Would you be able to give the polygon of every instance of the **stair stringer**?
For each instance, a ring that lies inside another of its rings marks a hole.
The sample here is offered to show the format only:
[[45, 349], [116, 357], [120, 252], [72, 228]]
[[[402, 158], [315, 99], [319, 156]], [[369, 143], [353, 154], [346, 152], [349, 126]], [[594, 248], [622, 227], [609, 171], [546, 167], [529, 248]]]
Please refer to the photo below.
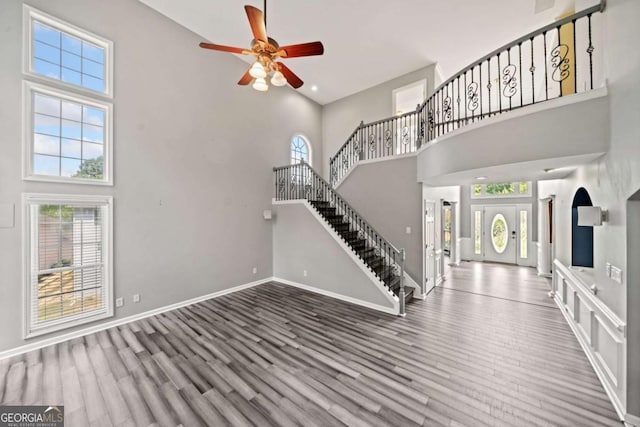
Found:
[[[333, 292], [329, 292], [315, 288], [315, 291], [342, 300], [360, 305], [390, 314], [399, 315], [400, 309], [399, 298], [393, 294], [393, 292], [387, 288], [383, 281], [374, 274], [369, 267], [352, 249], [321, 215], [306, 199], [288, 200], [284, 200], [278, 201], [273, 198], [272, 202], [274, 206], [295, 204], [304, 206], [312, 216], [338, 245], [343, 250], [365, 275], [369, 280], [391, 305], [391, 307], [387, 307], [356, 299]], [[307, 290], [314, 290], [313, 287], [305, 284]]]

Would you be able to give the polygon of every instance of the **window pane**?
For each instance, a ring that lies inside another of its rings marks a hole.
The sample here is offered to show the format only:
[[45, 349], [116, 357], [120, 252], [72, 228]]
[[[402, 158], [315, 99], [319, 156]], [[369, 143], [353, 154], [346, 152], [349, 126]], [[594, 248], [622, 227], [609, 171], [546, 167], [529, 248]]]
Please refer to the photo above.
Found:
[[100, 92], [104, 92], [104, 80], [89, 76], [83, 73], [82, 78], [82, 86], [86, 87], [86, 88]]
[[81, 105], [72, 102], [62, 101], [62, 118], [63, 118], [79, 122], [82, 121], [82, 109]]
[[61, 158], [61, 171], [60, 176], [67, 177], [71, 177], [77, 174], [80, 168], [81, 160], [77, 159], [65, 158]]
[[34, 59], [33, 63], [34, 71], [38, 74], [51, 78], [60, 79], [60, 66], [38, 59]]
[[482, 211], [474, 211], [474, 253], [477, 254], [481, 254], [482, 246]]
[[60, 65], [60, 50], [57, 48], [35, 40], [34, 45], [34, 57], [48, 62], [50, 63]]
[[528, 194], [528, 182], [520, 182], [519, 185], [519, 193], [522, 194]]
[[35, 112], [58, 117], [60, 116], [60, 100], [55, 98], [39, 94], [34, 94], [34, 110]]
[[78, 177], [98, 179], [103, 179], [104, 159], [102, 155], [94, 159], [87, 159], [83, 161], [79, 170], [76, 176]]
[[60, 136], [60, 119], [58, 118], [39, 114], [35, 113], [34, 116], [34, 131], [38, 133], [51, 135], [54, 136]]
[[39, 134], [35, 133], [34, 136], [34, 152], [40, 154], [44, 154], [56, 156], [60, 156], [60, 139], [57, 137]]
[[104, 64], [104, 49], [83, 41], [82, 46], [82, 55], [83, 57], [99, 63]]
[[486, 184], [485, 191], [487, 195], [501, 195], [512, 194], [516, 191], [513, 183], [497, 183], [495, 184]]
[[481, 184], [477, 184], [473, 186], [473, 189], [474, 195], [479, 196], [482, 194], [482, 186]]
[[34, 72], [41, 75], [95, 91], [105, 93], [105, 49], [59, 30], [54, 29], [37, 21], [33, 21], [32, 67]]
[[494, 249], [497, 253], [502, 254], [506, 249], [508, 242], [508, 229], [507, 225], [506, 220], [502, 214], [496, 214], [492, 221], [491, 230], [492, 244]]
[[89, 141], [99, 143], [103, 143], [104, 139], [104, 128], [102, 127], [85, 124], [83, 126], [83, 141]]
[[81, 147], [82, 143], [80, 141], [69, 139], [62, 139], [61, 155], [64, 157], [74, 158], [81, 159]]
[[97, 78], [104, 79], [104, 66], [103, 64], [92, 61], [85, 58], [82, 61], [82, 70], [84, 74], [87, 74]]
[[66, 51], [77, 55], [81, 55], [81, 40], [77, 38], [67, 34], [62, 33], [62, 49]]
[[33, 92], [34, 109], [61, 116], [61, 118], [43, 114], [38, 112], [34, 113], [32, 141], [33, 163], [33, 174], [73, 178], [89, 178], [99, 180], [104, 180], [105, 130], [106, 110], [85, 105], [79, 100], [75, 102]]
[[524, 259], [528, 258], [528, 250], [527, 215], [527, 211], [520, 211], [520, 257]]
[[33, 36], [35, 40], [43, 42], [56, 47], [60, 47], [60, 32], [56, 30], [38, 22], [33, 22]]
[[95, 159], [103, 155], [103, 145], [89, 142], [83, 142], [83, 148], [82, 157], [84, 160], [89, 159]]
[[76, 139], [81, 139], [81, 135], [82, 129], [80, 123], [63, 119], [62, 122], [62, 137]]
[[58, 157], [47, 156], [45, 155], [34, 154], [33, 171], [34, 174], [39, 175], [60, 176], [60, 162]]
[[62, 66], [79, 72], [82, 70], [81, 65], [81, 57], [74, 54], [62, 51]]
[[70, 70], [66, 68], [62, 68], [62, 78], [61, 80], [68, 83], [79, 86], [81, 85], [82, 75], [76, 71]]
[[83, 115], [84, 122], [90, 124], [98, 126], [104, 126], [104, 111], [98, 109], [87, 107], [85, 105]]

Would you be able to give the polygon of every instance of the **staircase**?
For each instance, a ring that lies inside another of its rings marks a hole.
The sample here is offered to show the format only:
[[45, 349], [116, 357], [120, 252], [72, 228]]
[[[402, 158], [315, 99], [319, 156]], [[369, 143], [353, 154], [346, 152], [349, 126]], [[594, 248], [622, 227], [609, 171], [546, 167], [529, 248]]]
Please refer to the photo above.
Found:
[[[335, 230], [376, 276], [382, 280], [386, 287], [394, 293], [397, 297], [400, 293], [401, 277], [395, 274], [394, 268], [386, 263], [375, 246], [368, 244], [367, 239], [361, 237], [361, 232], [357, 230], [353, 230], [349, 221], [345, 219], [344, 215], [337, 213], [337, 208], [331, 205], [330, 201], [320, 200], [308, 200], [315, 209], [325, 220]], [[405, 288], [405, 303], [411, 300], [414, 292], [413, 288]]]
[[413, 288], [404, 288], [404, 266], [405, 254], [404, 249], [397, 249], [385, 239], [359, 214], [309, 165], [303, 161], [299, 164], [274, 168], [276, 189], [276, 200], [307, 200], [311, 205], [359, 258], [363, 263], [390, 292], [399, 299], [399, 315], [405, 315], [405, 304], [413, 298]]

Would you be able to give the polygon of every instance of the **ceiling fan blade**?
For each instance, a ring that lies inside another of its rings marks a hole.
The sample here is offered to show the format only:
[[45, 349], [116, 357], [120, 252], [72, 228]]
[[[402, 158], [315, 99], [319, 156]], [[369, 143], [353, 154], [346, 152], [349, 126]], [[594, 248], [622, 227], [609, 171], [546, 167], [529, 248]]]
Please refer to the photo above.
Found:
[[239, 81], [238, 82], [237, 84], [240, 85], [248, 85], [253, 79], [253, 78], [250, 74], [251, 66], [250, 66]]
[[296, 89], [300, 87], [305, 83], [285, 65], [279, 61], [278, 65], [280, 70], [286, 79], [289, 84]]
[[266, 34], [266, 30], [263, 12], [255, 7], [249, 5], [245, 5], [245, 9], [250, 25], [255, 40], [261, 41], [264, 43], [268, 43], [268, 39]]
[[280, 47], [277, 53], [280, 56], [285, 58], [300, 57], [308, 56], [321, 55], [324, 53], [324, 49], [323, 44], [319, 41], [314, 42], [305, 43], [286, 46]]
[[215, 50], [240, 54], [247, 54], [249, 53], [246, 49], [228, 46], [220, 45], [209, 43], [208, 43], [203, 42], [198, 45], [202, 48]]

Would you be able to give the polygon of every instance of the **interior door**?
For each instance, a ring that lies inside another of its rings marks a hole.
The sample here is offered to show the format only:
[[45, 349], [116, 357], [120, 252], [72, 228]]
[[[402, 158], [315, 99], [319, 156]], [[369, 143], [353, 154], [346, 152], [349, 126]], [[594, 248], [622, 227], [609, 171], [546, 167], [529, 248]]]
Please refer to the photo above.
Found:
[[507, 205], [505, 206], [484, 206], [483, 233], [484, 260], [496, 262], [517, 264], [517, 238], [516, 207]]
[[436, 244], [436, 226], [435, 217], [436, 203], [432, 201], [424, 201], [424, 208], [425, 215], [424, 220], [424, 245], [425, 269], [425, 292], [428, 292], [435, 287], [436, 279], [436, 261], [435, 256]]

